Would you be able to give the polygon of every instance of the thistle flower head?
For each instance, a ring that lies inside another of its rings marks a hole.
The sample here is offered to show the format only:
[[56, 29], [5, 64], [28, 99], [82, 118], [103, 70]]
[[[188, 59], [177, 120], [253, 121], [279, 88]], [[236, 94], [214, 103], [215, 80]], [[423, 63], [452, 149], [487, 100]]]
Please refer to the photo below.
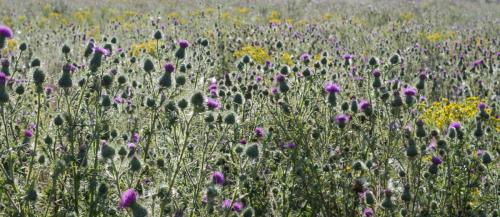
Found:
[[100, 47], [95, 47], [94, 50], [95, 53], [103, 56], [109, 56], [110, 54], [110, 53], [106, 48]]
[[442, 163], [442, 160], [437, 156], [433, 156], [431, 160], [434, 165], [438, 165]]
[[345, 60], [349, 60], [353, 58], [353, 55], [348, 53], [345, 54], [341, 57]]
[[474, 69], [475, 68], [482, 66], [484, 63], [485, 62], [481, 59], [477, 60], [475, 60], [472, 64]]
[[488, 106], [484, 103], [482, 102], [478, 104], [477, 108], [482, 111], [483, 110]]
[[405, 96], [415, 96], [417, 92], [418, 91], [414, 88], [412, 87], [408, 87], [406, 88], [405, 88], [403, 92]]
[[164, 70], [168, 73], [173, 73], [175, 70], [175, 66], [171, 63], [166, 63], [164, 66]]
[[335, 117], [335, 121], [340, 124], [344, 124], [348, 122], [350, 118], [348, 115], [344, 114], [340, 114]]
[[359, 106], [361, 110], [362, 111], [363, 111], [369, 108], [370, 106], [371, 108], [371, 104], [366, 100], [361, 100], [359, 104]]
[[28, 138], [31, 138], [33, 135], [33, 131], [30, 129], [26, 129], [24, 132], [24, 136]]
[[135, 190], [131, 188], [122, 193], [119, 205], [120, 205], [120, 208], [125, 208], [129, 207], [134, 203], [135, 203], [137, 198], [137, 194]]
[[215, 99], [211, 98], [206, 98], [206, 103], [208, 108], [214, 110], [214, 109], [218, 109], [220, 107], [220, 103]]
[[233, 210], [239, 213], [240, 212], [244, 209], [244, 205], [243, 203], [238, 201], [239, 202], [235, 202], [233, 205]]
[[449, 126], [449, 128], [454, 128], [456, 130], [460, 130], [461, 129], [461, 125], [460, 122], [452, 122]]
[[4, 84], [8, 79], [8, 77], [4, 72], [0, 72], [0, 84]]
[[422, 80], [426, 80], [427, 78], [427, 74], [424, 72], [423, 72], [419, 74], [419, 79]]
[[6, 38], [12, 38], [13, 36], [13, 32], [11, 28], [7, 26], [3, 25], [0, 25], [0, 36]]
[[325, 92], [332, 93], [336, 93], [340, 92], [341, 89], [340, 86], [332, 82], [327, 82], [324, 86], [324, 87]]
[[217, 171], [212, 174], [212, 180], [214, 183], [222, 186], [224, 184], [225, 178], [222, 172]]
[[284, 82], [285, 80], [285, 76], [283, 74], [279, 73], [278, 73], [275, 78], [277, 82]]
[[366, 207], [363, 211], [363, 213], [364, 217], [370, 217], [374, 215], [374, 213], [372, 209], [368, 207], [367, 209]]
[[262, 127], [258, 127], [256, 128], [255, 129], [255, 135], [259, 138], [261, 138], [265, 136], [265, 132], [263, 128]]
[[179, 46], [183, 49], [185, 49], [189, 47], [189, 42], [187, 40], [182, 39], [178, 40], [178, 42]]
[[229, 209], [231, 207], [232, 201], [229, 199], [225, 199], [222, 203], [222, 209]]
[[300, 60], [306, 62], [306, 61], [310, 61], [311, 57], [308, 53], [304, 53], [300, 56]]

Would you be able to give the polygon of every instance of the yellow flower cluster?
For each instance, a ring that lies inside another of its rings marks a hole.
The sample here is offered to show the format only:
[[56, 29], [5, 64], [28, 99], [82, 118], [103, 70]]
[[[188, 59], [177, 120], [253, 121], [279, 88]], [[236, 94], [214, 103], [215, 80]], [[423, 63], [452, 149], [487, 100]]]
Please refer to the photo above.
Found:
[[281, 62], [289, 66], [293, 66], [294, 64], [292, 57], [289, 53], [285, 52], [282, 55], [281, 61], [283, 61]]
[[140, 56], [140, 54], [144, 51], [150, 55], [155, 56], [156, 56], [156, 53], [157, 45], [155, 40], [149, 40], [142, 43], [134, 44], [132, 44], [129, 54], [136, 57]]
[[434, 33], [430, 33], [424, 34], [425, 38], [426, 39], [430, 42], [434, 43], [437, 42], [443, 41], [444, 40], [451, 39], [457, 34], [454, 32], [432, 32]]
[[234, 56], [237, 58], [240, 58], [246, 55], [250, 56], [253, 60], [254, 61], [259, 64], [263, 64], [266, 62], [264, 61], [269, 61], [271, 58], [265, 49], [261, 47], [255, 47], [250, 45], [246, 45], [248, 46], [245, 46], [239, 50], [234, 52]]
[[3, 55], [6, 55], [7, 53], [16, 51], [17, 47], [18, 44], [16, 40], [12, 39], [8, 39], [10, 40], [7, 40], [7, 45], [6, 47], [2, 52]]
[[415, 17], [415, 14], [411, 12], [406, 12], [401, 14], [400, 15], [400, 19], [403, 21], [407, 22], [411, 20]]
[[273, 10], [268, 17], [268, 22], [271, 23], [280, 24], [281, 22], [281, 16], [279, 12], [274, 10]]
[[[464, 122], [473, 119], [478, 113], [477, 105], [482, 102], [479, 97], [468, 97], [465, 101], [461, 102], [449, 102], [449, 100], [445, 98], [438, 102], [434, 102], [431, 106], [427, 108], [423, 107], [423, 112], [420, 118], [427, 124], [441, 129], [448, 126], [452, 121]], [[499, 119], [493, 118], [486, 124], [494, 125], [497, 130], [500, 130], [499, 125]], [[491, 110], [486, 108], [486, 112], [491, 115]]]
[[242, 15], [248, 14], [250, 11], [248, 8], [244, 7], [240, 7], [236, 9], [237, 12]]

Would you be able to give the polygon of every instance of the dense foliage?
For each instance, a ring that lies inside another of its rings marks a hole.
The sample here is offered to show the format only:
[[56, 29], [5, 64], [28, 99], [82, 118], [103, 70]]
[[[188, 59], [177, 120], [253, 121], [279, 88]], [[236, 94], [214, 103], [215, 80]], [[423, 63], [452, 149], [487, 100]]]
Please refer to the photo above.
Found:
[[209, 1], [203, 2], [127, 0], [87, 1], [26, 1], [0, 0], [0, 113], [0, 216], [365, 216], [497, 216], [500, 205], [499, 178], [500, 119], [498, 95], [500, 91], [499, 3], [491, 1], [316, 1]]

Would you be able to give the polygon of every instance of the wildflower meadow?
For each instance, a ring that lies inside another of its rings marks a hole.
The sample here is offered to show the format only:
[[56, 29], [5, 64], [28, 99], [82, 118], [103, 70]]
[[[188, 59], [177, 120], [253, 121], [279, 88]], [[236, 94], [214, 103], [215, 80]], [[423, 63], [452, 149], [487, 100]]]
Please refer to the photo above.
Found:
[[263, 216], [304, 217], [498, 217], [500, 207], [500, 97], [500, 1], [488, 0], [184, 0], [0, 0], [0, 216], [12, 217], [83, 216], [177, 217], [220, 216], [259, 217]]

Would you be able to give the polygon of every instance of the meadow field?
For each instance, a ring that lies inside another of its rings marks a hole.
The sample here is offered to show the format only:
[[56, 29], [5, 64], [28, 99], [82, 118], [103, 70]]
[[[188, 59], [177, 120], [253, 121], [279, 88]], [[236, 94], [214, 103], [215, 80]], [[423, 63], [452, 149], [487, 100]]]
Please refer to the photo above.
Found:
[[180, 217], [216, 216], [388, 217], [498, 217], [500, 207], [500, 83], [500, 1], [496, 0], [229, 0], [0, 0], [0, 216], [13, 217], [81, 216]]

